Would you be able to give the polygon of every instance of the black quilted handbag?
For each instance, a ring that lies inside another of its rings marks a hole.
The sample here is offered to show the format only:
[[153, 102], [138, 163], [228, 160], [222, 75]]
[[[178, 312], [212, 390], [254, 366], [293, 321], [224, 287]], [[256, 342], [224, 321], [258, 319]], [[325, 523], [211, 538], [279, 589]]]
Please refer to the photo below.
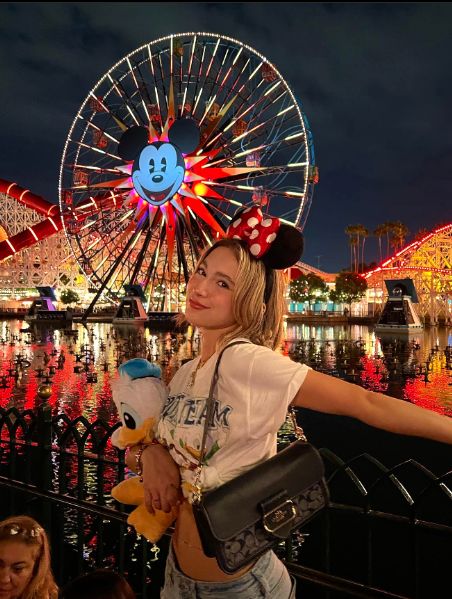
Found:
[[261, 555], [288, 537], [328, 504], [328, 490], [324, 477], [323, 462], [317, 450], [307, 442], [302, 430], [296, 427], [299, 439], [271, 458], [215, 489], [201, 494], [199, 479], [204, 459], [208, 425], [211, 421], [214, 403], [213, 396], [218, 377], [218, 368], [225, 347], [218, 357], [207, 401], [207, 411], [197, 477], [197, 482], [193, 510], [205, 554], [210, 557], [215, 557], [220, 568], [227, 573], [233, 573], [254, 561]]

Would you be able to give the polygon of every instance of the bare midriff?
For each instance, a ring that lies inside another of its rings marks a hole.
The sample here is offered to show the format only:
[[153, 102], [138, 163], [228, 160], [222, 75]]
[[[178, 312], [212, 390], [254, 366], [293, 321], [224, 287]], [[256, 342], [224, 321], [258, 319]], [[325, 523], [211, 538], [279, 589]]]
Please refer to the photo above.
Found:
[[181, 504], [179, 514], [176, 524], [172, 542], [175, 555], [176, 556], [179, 568], [186, 576], [196, 580], [208, 582], [226, 582], [238, 578], [252, 568], [253, 564], [250, 565], [233, 574], [227, 574], [220, 569], [215, 558], [209, 558], [204, 553], [191, 506], [186, 500]]

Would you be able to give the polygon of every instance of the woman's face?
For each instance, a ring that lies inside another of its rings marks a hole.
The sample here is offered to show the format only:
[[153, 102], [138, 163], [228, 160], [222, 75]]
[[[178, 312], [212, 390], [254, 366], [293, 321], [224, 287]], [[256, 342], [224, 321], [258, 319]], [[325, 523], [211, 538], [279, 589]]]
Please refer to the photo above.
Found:
[[238, 263], [232, 249], [224, 247], [218, 247], [211, 252], [199, 266], [188, 282], [187, 289], [187, 299], [185, 316], [191, 324], [205, 330], [215, 330], [221, 332], [231, 328], [236, 324], [234, 319], [232, 298], [238, 269]]
[[0, 599], [20, 599], [24, 591], [32, 578], [35, 561], [36, 548], [19, 541], [13, 540], [2, 540], [0, 543]]

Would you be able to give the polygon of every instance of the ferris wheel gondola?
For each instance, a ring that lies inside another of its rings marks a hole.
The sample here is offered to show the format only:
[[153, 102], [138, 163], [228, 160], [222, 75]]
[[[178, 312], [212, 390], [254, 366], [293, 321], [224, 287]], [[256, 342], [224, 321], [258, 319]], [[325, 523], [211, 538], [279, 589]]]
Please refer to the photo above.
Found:
[[[317, 176], [311, 135], [305, 118], [290, 88], [274, 65], [253, 49], [229, 37], [205, 33], [185, 33], [165, 37], [140, 47], [115, 64], [97, 83], [83, 102], [74, 120], [65, 143], [60, 172], [60, 207], [66, 235], [75, 258], [93, 286], [117, 299], [124, 284], [140, 284], [145, 291], [148, 309], [160, 309], [161, 290], [165, 288], [166, 308], [177, 307], [183, 300], [181, 282], [186, 281], [201, 248], [223, 235], [234, 213], [242, 206], [259, 205], [264, 212], [302, 229], [308, 213]], [[175, 130], [185, 121], [198, 129], [197, 143], [179, 148]], [[132, 153], [126, 138], [134, 140]]]

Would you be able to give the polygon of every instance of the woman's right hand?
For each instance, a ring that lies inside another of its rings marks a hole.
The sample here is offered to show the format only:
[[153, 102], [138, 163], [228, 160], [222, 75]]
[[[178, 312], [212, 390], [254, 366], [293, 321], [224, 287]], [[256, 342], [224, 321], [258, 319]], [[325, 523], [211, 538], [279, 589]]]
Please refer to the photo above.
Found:
[[154, 508], [168, 513], [182, 501], [181, 483], [179, 467], [174, 461], [166, 448], [161, 445], [150, 445], [144, 449], [141, 457], [145, 504], [148, 511], [154, 515]]

